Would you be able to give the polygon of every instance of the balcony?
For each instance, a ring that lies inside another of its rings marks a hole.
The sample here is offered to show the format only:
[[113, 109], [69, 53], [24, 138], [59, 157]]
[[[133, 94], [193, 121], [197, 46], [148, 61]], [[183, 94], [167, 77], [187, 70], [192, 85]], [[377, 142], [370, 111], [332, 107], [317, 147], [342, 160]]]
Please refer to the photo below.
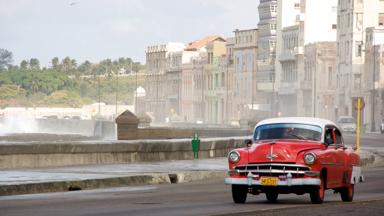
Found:
[[279, 61], [292, 61], [296, 60], [296, 56], [298, 55], [302, 55], [304, 54], [304, 50], [302, 46], [298, 46], [300, 47], [296, 47], [292, 50], [284, 50], [280, 56], [279, 54]]

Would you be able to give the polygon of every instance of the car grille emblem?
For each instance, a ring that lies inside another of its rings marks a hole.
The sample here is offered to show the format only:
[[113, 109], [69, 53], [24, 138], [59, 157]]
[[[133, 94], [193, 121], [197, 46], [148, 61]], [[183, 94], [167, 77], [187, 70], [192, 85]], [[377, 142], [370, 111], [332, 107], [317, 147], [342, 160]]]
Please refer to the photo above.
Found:
[[267, 153], [266, 158], [272, 160], [278, 157], [276, 154], [268, 154]]

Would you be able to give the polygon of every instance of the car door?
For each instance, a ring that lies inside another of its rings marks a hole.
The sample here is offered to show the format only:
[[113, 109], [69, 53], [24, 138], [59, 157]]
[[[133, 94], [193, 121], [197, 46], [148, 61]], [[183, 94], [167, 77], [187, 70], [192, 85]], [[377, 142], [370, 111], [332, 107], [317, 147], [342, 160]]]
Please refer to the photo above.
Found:
[[341, 137], [336, 135], [337, 134], [336, 130], [337, 128], [331, 125], [325, 127], [324, 140], [328, 148], [325, 151], [325, 156], [322, 162], [323, 166], [327, 169], [327, 187], [330, 188], [338, 187], [341, 183], [341, 180], [344, 173], [340, 173], [343, 169], [345, 163], [342, 151], [344, 150], [340, 145], [342, 142]]
[[333, 184], [334, 186], [334, 179], [336, 179], [337, 171], [335, 166], [336, 162], [336, 152], [335, 141], [333, 135], [333, 129], [330, 125], [325, 127], [324, 138], [324, 142], [327, 146], [326, 150], [324, 151], [324, 155], [322, 163], [322, 165], [326, 168], [327, 172], [327, 177], [326, 181], [327, 183], [327, 187], [332, 187]]
[[344, 145], [341, 133], [338, 129], [334, 127], [333, 132], [335, 139], [336, 155], [335, 153], [336, 161], [336, 166], [337, 174], [335, 177], [335, 186], [341, 186], [346, 180], [348, 176], [348, 173], [346, 167], [347, 166], [346, 162], [347, 154], [346, 149]]

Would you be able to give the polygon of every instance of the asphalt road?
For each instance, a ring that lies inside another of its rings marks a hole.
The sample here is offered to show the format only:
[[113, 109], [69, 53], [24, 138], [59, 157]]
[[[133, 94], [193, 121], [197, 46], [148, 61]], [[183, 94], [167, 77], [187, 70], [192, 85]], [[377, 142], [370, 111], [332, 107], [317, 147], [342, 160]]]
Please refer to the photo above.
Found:
[[[308, 193], [301, 196], [291, 194], [287, 195], [280, 195], [277, 204], [267, 203], [264, 195], [254, 196], [250, 195], [246, 204], [234, 204], [231, 197], [230, 186], [223, 184], [223, 179], [219, 179], [181, 184], [114, 188], [83, 191], [10, 196], [0, 197], [0, 216], [19, 215], [59, 216], [64, 215], [154, 215], [272, 215], [346, 215], [350, 216], [371, 215], [383, 215], [384, 209], [384, 166], [363, 168], [363, 173], [367, 182], [356, 185], [355, 199], [353, 203], [341, 203], [340, 195], [327, 191], [325, 201], [322, 205], [311, 205]], [[384, 135], [377, 134], [362, 139], [362, 145], [375, 148], [384, 146]], [[346, 143], [353, 141], [353, 135], [345, 135]]]
[[[361, 140], [360, 142], [362, 147], [372, 147], [377, 148], [375, 147], [380, 147], [384, 148], [384, 134], [362, 134], [361, 136]], [[353, 146], [356, 144], [356, 134], [350, 133], [343, 133], [344, 142], [348, 145]]]
[[372, 202], [363, 202], [374, 200], [384, 200], [384, 166], [365, 168], [364, 172], [367, 182], [356, 186], [354, 203], [342, 203], [339, 194], [334, 194], [330, 191], [326, 194], [325, 203], [319, 206], [310, 204], [309, 195], [279, 195], [279, 201], [275, 204], [267, 203], [264, 195], [250, 196], [245, 204], [233, 204], [229, 186], [223, 184], [223, 179], [214, 179], [209, 181], [180, 184], [149, 186], [115, 188], [96, 190], [26, 195], [0, 197], [0, 216], [17, 215], [38, 215], [42, 216], [81, 215], [219, 215], [224, 214], [235, 215], [239, 212], [254, 212], [247, 215], [252, 215], [256, 212], [265, 215], [288, 215], [292, 214], [299, 215], [312, 215], [314, 207], [317, 215], [333, 214], [342, 215], [347, 209], [350, 215], [383, 215], [384, 209], [384, 201]]

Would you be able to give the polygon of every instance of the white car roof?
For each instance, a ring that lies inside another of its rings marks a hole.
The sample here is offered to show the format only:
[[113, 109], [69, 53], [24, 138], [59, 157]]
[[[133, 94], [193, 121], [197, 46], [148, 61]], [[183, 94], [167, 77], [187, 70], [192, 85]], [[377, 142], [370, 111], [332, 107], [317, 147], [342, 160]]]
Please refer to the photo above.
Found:
[[272, 118], [263, 120], [257, 123], [257, 124], [255, 127], [255, 128], [261, 125], [271, 124], [286, 123], [292, 123], [305, 124], [318, 126], [322, 128], [323, 128], [327, 125], [331, 125], [337, 127], [337, 125], [333, 122], [329, 120], [319, 118], [307, 117], [282, 117], [280, 118]]

